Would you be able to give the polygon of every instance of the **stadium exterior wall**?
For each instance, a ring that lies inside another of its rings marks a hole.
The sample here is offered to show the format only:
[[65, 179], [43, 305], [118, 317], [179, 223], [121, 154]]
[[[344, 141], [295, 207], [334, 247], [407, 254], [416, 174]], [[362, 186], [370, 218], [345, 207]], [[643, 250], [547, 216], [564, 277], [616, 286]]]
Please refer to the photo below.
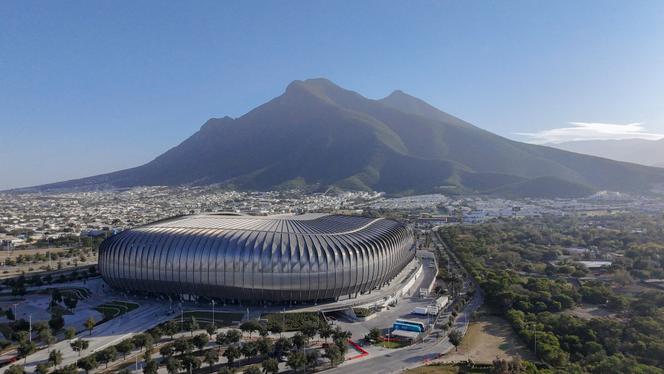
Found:
[[104, 280], [113, 287], [130, 290], [183, 295], [187, 294], [231, 300], [272, 301], [278, 302], [335, 300], [344, 295], [354, 296], [381, 287], [397, 275], [415, 256], [412, 233], [408, 227], [394, 220], [343, 216], [309, 214], [300, 216], [238, 217], [208, 215], [180, 217], [125, 231], [106, 239], [100, 247], [99, 268]]

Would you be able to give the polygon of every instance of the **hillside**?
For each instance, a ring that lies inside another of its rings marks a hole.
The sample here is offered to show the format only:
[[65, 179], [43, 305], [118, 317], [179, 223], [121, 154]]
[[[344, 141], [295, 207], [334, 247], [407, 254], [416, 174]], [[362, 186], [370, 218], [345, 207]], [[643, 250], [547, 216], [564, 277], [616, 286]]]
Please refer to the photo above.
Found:
[[220, 184], [234, 188], [260, 190], [304, 186], [315, 189], [334, 185], [346, 189], [375, 190], [396, 194], [446, 191], [500, 193], [504, 191], [531, 196], [555, 196], [559, 185], [561, 196], [582, 196], [597, 190], [613, 190], [627, 192], [646, 192], [651, 184], [664, 182], [664, 170], [613, 161], [509, 140], [481, 129], [437, 109], [421, 100], [398, 91], [381, 100], [372, 100], [340, 87], [325, 79], [292, 82], [283, 94], [236, 119], [228, 117], [208, 120], [195, 134], [145, 165], [112, 173], [37, 187], [41, 189], [126, 187], [142, 185], [193, 185]]

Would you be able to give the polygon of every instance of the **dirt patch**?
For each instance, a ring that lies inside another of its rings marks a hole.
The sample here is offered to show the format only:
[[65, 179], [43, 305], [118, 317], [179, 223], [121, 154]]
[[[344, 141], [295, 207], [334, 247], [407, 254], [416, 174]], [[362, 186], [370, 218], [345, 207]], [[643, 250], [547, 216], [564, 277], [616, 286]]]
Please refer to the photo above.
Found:
[[430, 365], [426, 366], [423, 366], [412, 369], [405, 371], [406, 374], [456, 374], [459, 372], [457, 368], [453, 366], [441, 365]]
[[595, 318], [614, 318], [616, 317], [615, 313], [612, 313], [606, 309], [598, 307], [598, 306], [582, 304], [571, 309], [565, 311], [562, 313], [572, 316], [585, 320], [589, 320]]
[[534, 355], [527, 349], [515, 333], [507, 321], [499, 317], [491, 316], [481, 316], [479, 320], [470, 324], [468, 331], [457, 351], [453, 350], [442, 358], [441, 361], [446, 362], [454, 362], [465, 361], [470, 359], [478, 363], [490, 363], [497, 357], [503, 359], [511, 359], [517, 356], [527, 360], [532, 360]]

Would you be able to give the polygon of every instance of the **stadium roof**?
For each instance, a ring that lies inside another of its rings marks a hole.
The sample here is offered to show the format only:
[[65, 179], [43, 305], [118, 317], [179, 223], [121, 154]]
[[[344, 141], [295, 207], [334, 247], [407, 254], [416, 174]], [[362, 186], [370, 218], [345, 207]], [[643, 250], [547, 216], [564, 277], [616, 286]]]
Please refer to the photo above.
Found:
[[299, 215], [252, 216], [244, 215], [223, 215], [211, 214], [179, 217], [147, 225], [141, 228], [167, 228], [230, 231], [254, 231], [278, 233], [307, 235], [345, 235], [360, 231], [378, 223], [383, 218], [352, 217], [314, 213]]

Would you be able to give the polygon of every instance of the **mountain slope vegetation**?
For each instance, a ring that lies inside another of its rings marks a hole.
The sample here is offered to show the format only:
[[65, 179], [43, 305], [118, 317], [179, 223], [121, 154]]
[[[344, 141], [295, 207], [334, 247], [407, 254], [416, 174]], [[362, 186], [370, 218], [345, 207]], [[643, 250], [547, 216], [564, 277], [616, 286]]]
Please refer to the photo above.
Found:
[[381, 100], [368, 99], [355, 92], [344, 89], [325, 79], [292, 82], [283, 94], [235, 119], [229, 117], [209, 119], [195, 134], [150, 162], [138, 167], [102, 175], [41, 186], [40, 189], [128, 187], [143, 185], [197, 185], [218, 184], [239, 189], [262, 190], [293, 187], [326, 188], [330, 186], [358, 190], [375, 190], [398, 194], [444, 191], [476, 192], [534, 196], [583, 196], [598, 190], [613, 190], [627, 192], [645, 192], [652, 184], [664, 182], [664, 170], [608, 160], [510, 140], [481, 129], [441, 111], [421, 100], [398, 91]]

